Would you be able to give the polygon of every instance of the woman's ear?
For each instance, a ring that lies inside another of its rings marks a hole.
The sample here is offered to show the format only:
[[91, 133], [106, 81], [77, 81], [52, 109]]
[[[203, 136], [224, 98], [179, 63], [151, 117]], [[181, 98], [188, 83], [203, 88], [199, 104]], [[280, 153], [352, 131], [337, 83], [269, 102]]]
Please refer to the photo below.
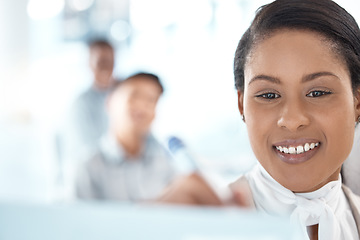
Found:
[[238, 90], [237, 92], [238, 98], [238, 108], [240, 113], [242, 117], [244, 116], [244, 112], [243, 99], [244, 96], [242, 95], [244, 95], [242, 91]]
[[360, 87], [358, 87], [355, 93], [354, 99], [355, 115], [356, 118], [355, 121], [358, 122], [360, 121]]

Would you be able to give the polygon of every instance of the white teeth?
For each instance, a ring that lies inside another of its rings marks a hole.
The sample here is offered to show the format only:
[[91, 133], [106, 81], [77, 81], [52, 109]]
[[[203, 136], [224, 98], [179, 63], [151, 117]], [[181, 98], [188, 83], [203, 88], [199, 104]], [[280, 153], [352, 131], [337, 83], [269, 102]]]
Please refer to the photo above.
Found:
[[295, 147], [289, 147], [289, 153], [292, 154], [296, 153], [296, 151]]
[[296, 151], [297, 154], [303, 153], [304, 151], [304, 147], [300, 145], [301, 146], [297, 146]]
[[277, 146], [276, 149], [281, 152], [288, 154], [300, 154], [308, 151], [314, 149], [314, 148], [319, 146], [319, 142], [315, 143], [305, 143], [304, 145], [300, 145], [296, 147], [293, 147]]
[[283, 147], [284, 153], [289, 153], [289, 149], [285, 147]]
[[304, 146], [304, 150], [307, 151], [311, 150], [310, 149], [310, 146], [307, 142]]

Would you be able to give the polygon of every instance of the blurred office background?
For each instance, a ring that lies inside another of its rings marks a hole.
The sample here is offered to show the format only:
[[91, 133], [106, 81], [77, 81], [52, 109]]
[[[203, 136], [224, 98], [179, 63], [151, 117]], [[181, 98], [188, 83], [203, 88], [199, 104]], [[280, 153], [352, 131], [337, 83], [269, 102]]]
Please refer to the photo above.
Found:
[[[165, 86], [165, 93], [160, 102], [158, 113], [153, 129], [154, 134], [165, 143], [167, 138], [172, 135], [180, 137], [192, 151], [221, 171], [231, 170], [236, 173], [240, 173], [250, 168], [254, 161], [247, 138], [246, 129], [237, 110], [237, 99], [232, 72], [234, 51], [242, 34], [251, 21], [258, 6], [268, 3], [269, 0], [110, 0], [20, 0], [13, 1], [0, 0], [0, 199], [48, 202], [53, 200], [57, 194], [56, 179], [59, 164], [57, 158], [54, 137], [68, 108], [78, 94], [91, 84], [91, 76], [88, 66], [88, 51], [85, 42], [91, 37], [106, 37], [112, 42], [116, 50], [115, 76], [120, 79], [140, 70], [154, 72], [160, 76]], [[360, 11], [355, 11], [359, 5], [356, 0], [342, 0], [341, 4], [360, 20]]]

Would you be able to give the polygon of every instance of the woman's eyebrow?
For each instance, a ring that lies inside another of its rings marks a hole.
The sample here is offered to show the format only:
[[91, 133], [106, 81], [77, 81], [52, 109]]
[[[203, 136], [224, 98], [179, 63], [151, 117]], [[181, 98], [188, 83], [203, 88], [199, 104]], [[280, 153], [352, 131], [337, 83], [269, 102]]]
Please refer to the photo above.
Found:
[[323, 76], [329, 76], [334, 77], [338, 79], [340, 78], [336, 75], [330, 72], [317, 72], [315, 73], [309, 74], [303, 77], [302, 82], [307, 82]]
[[280, 80], [278, 78], [265, 75], [261, 74], [262, 75], [258, 75], [254, 77], [250, 80], [248, 85], [249, 85], [253, 82], [259, 80], [261, 80], [270, 81], [270, 82], [279, 84], [280, 82]]
[[[323, 71], [325, 72], [319, 72], [313, 73], [306, 75], [302, 78], [302, 82], [307, 82], [323, 76], [329, 76], [334, 77], [338, 79], [340, 79], [337, 75], [333, 74], [334, 73]], [[249, 81], [249, 85], [253, 82], [258, 80], [262, 80], [269, 81], [273, 83], [280, 84], [281, 82], [278, 78], [262, 74], [261, 74], [254, 77]]]

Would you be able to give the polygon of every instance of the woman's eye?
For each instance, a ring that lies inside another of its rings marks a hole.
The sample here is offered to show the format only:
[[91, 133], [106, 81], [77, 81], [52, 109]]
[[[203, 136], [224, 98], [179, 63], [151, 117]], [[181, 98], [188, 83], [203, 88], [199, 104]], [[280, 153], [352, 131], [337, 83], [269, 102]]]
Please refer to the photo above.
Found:
[[305, 96], [310, 97], [319, 97], [330, 94], [332, 93], [330, 91], [326, 91], [316, 90], [317, 91], [312, 91]]
[[255, 97], [257, 97], [267, 99], [275, 99], [280, 97], [280, 95], [275, 93], [262, 93], [264, 94], [260, 94]]

